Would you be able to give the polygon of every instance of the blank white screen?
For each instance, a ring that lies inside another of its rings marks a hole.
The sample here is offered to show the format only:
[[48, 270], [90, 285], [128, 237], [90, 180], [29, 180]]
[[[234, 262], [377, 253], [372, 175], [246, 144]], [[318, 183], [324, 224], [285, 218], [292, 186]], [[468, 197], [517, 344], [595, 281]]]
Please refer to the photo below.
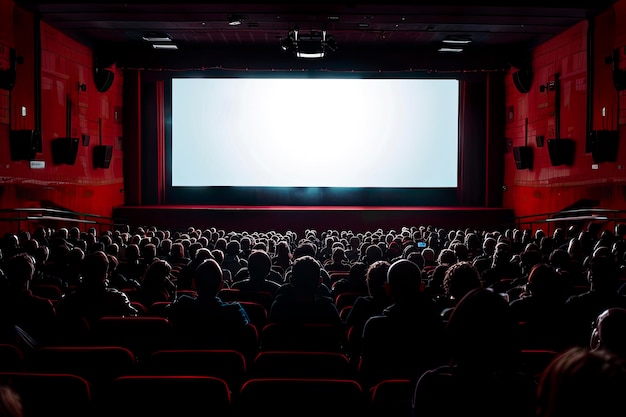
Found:
[[447, 79], [333, 79], [257, 78], [173, 78], [172, 83], [172, 186], [315, 187], [442, 188], [457, 187], [458, 147], [458, 115], [459, 81]]

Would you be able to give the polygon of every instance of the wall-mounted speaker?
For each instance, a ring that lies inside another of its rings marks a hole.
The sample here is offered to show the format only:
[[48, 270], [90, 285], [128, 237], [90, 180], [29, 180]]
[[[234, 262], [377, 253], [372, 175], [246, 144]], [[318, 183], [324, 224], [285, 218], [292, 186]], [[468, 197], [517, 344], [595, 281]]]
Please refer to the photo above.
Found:
[[18, 60], [15, 49], [11, 48], [9, 52], [9, 68], [7, 69], [0, 70], [0, 89], [11, 91], [14, 86], [16, 81], [16, 64]]
[[52, 147], [52, 154], [53, 164], [56, 165], [65, 164], [70, 165], [74, 165], [77, 156], [79, 144], [79, 139], [77, 138], [65, 137], [53, 139], [51, 143]]
[[99, 67], [94, 67], [94, 79], [97, 91], [101, 92], [105, 92], [109, 90], [113, 83], [114, 79], [114, 72], [108, 69]]
[[594, 163], [609, 162], [615, 162], [617, 158], [619, 139], [619, 132], [616, 130], [596, 130], [589, 133], [589, 145]]
[[94, 168], [102, 168], [106, 169], [109, 168], [112, 156], [113, 149], [112, 145], [97, 145], [99, 146], [94, 146], [93, 151], [93, 160]]
[[532, 82], [532, 71], [530, 68], [520, 69], [512, 74], [513, 81], [516, 88], [520, 93], [527, 93], [530, 91]]
[[38, 131], [34, 130], [10, 130], [9, 133], [10, 155], [12, 161], [28, 160], [32, 160], [35, 158], [38, 151], [40, 149], [41, 137]]
[[575, 141], [571, 139], [560, 138], [558, 139], [548, 139], [547, 142], [550, 160], [552, 166], [567, 165], [572, 165], [574, 161], [575, 151]]
[[15, 84], [16, 76], [16, 71], [13, 69], [7, 69], [5, 70], [0, 70], [0, 89], [7, 90], [11, 91]]
[[532, 169], [533, 161], [533, 157], [532, 148], [528, 146], [519, 146], [517, 147], [513, 147], [513, 152], [514, 158], [516, 165], [517, 170], [527, 169]]
[[614, 69], [612, 73], [614, 86], [619, 91], [625, 90], [626, 88], [626, 70], [620, 69]]

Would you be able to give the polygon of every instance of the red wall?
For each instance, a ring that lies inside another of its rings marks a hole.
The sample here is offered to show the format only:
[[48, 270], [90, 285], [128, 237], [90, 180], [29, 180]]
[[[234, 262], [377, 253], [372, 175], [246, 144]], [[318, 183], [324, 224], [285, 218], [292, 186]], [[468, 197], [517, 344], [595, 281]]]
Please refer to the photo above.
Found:
[[[0, 90], [0, 209], [28, 207], [53, 207], [111, 217], [113, 207], [124, 204], [123, 162], [122, 146], [123, 138], [122, 111], [123, 71], [114, 68], [114, 82], [106, 92], [97, 92], [93, 72], [93, 52], [87, 47], [46, 24], [35, 22], [31, 14], [14, 5], [12, 0], [0, 0], [0, 69], [8, 67], [10, 49], [14, 48], [23, 62], [17, 64], [17, 75], [15, 85], [11, 91]], [[37, 129], [37, 111], [40, 111], [42, 151], [36, 155], [36, 160], [45, 162], [44, 169], [31, 169], [28, 161], [11, 161], [8, 135], [9, 129]], [[81, 139], [74, 165], [53, 165], [51, 145], [53, 139], [66, 136], [68, 130], [66, 112], [68, 99], [71, 103], [70, 136], [82, 139], [82, 135], [89, 135], [89, 144], [84, 146]], [[94, 168], [92, 160], [93, 147], [100, 144], [113, 146], [113, 155], [109, 168]], [[35, 73], [37, 69], [36, 56], [38, 48], [36, 39], [40, 31], [41, 87], [41, 109], [37, 109]], [[86, 91], [80, 91], [79, 84], [86, 84]], [[26, 109], [26, 117], [21, 116], [22, 106]]]
[[[626, 121], [626, 94], [614, 87], [612, 76], [612, 65], [604, 62], [616, 47], [620, 50], [620, 68], [626, 67], [623, 50], [626, 45], [626, 0], [619, 0], [613, 8], [590, 21], [581, 23], [532, 51], [532, 86], [529, 92], [523, 94], [516, 89], [511, 75], [506, 77], [505, 137], [501, 140], [508, 142], [503, 181], [503, 208], [513, 208], [517, 217], [562, 210], [586, 199], [598, 201], [598, 207], [622, 210], [626, 209], [626, 150], [624, 125]], [[588, 115], [590, 113], [589, 130], [619, 130], [620, 141], [617, 162], [603, 162], [594, 167], [592, 155], [586, 145]], [[572, 138], [575, 142], [575, 157], [572, 165], [552, 166], [546, 141], [558, 135], [562, 138]], [[533, 169], [517, 169], [511, 147], [526, 145], [533, 149]], [[555, 79], [555, 73], [560, 77], [560, 108], [556, 108], [555, 91], [540, 91], [540, 87]], [[538, 147], [536, 141], [538, 134], [545, 137], [544, 147]], [[557, 124], [558, 109], [560, 112], [560, 132], [555, 131]], [[590, 62], [587, 53], [592, 53]], [[603, 107], [607, 111], [602, 115]], [[513, 68], [510, 75], [517, 69]]]

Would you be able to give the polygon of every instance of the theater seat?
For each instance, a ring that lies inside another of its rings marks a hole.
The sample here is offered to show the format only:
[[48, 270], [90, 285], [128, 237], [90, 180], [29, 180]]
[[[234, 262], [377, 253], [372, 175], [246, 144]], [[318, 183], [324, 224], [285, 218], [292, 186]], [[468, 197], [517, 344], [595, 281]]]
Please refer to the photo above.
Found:
[[92, 388], [94, 397], [100, 394], [113, 379], [120, 376], [136, 372], [137, 368], [136, 356], [128, 349], [120, 346], [44, 346], [32, 352], [27, 358], [26, 369], [31, 372], [50, 373], [64, 373], [77, 375], [88, 381]]
[[351, 364], [348, 358], [345, 354], [337, 352], [293, 351], [263, 351], [258, 354], [249, 368], [249, 375], [254, 378], [320, 378], [343, 379], [356, 379], [356, 370]]
[[260, 334], [260, 351], [283, 350], [316, 351], [326, 351], [343, 352], [345, 339], [345, 331], [342, 327], [326, 323], [306, 323], [296, 324], [271, 322], [264, 326]]
[[175, 416], [194, 417], [222, 417], [231, 416], [232, 400], [228, 385], [224, 380], [212, 376], [188, 375], [181, 376], [171, 375], [162, 376], [140, 375], [129, 375], [114, 379], [111, 384], [106, 401], [99, 405], [104, 416], [129, 417], [171, 417]]
[[244, 355], [236, 350], [220, 349], [170, 349], [155, 351], [148, 357], [141, 368], [142, 372], [154, 375], [200, 375], [217, 377], [225, 380], [233, 393], [238, 391], [247, 374], [247, 364]]
[[92, 415], [93, 406], [89, 382], [77, 375], [67, 374], [55, 374], [28, 372], [0, 372], [0, 384], [10, 386], [18, 393], [21, 398], [24, 413], [23, 417], [60, 416], [67, 417], [83, 417]]
[[369, 389], [370, 413], [370, 417], [407, 417], [411, 415], [414, 384], [410, 379], [387, 379], [379, 382]]
[[353, 380], [333, 379], [279, 378], [257, 378], [246, 381], [240, 391], [236, 408], [240, 416], [264, 416], [281, 417], [306, 416], [341, 417], [363, 415], [366, 411], [366, 398], [359, 383]]
[[143, 316], [111, 317], [102, 317], [95, 322], [91, 330], [92, 344], [97, 345], [121, 346], [130, 350], [136, 356], [138, 360], [154, 351], [165, 348], [170, 341], [172, 328], [170, 323], [167, 319], [162, 317]]

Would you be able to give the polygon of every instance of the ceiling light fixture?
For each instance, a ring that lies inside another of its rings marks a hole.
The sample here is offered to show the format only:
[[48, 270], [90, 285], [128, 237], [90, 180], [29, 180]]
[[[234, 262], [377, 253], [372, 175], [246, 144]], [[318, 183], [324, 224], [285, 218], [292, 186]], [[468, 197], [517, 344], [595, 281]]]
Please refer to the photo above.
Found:
[[172, 43], [166, 44], [155, 44], [157, 43], [151, 45], [153, 49], [166, 50], [176, 50], [178, 49], [177, 45]]
[[442, 42], [447, 44], [462, 45], [470, 44], [473, 41], [468, 37], [447, 37], [449, 38], [445, 38]]
[[442, 47], [438, 49], [438, 52], [449, 52], [458, 53], [463, 52], [463, 48], [459, 47]]
[[145, 41], [150, 42], [171, 42], [172, 40], [170, 36], [164, 33], [154, 32], [147, 32], [142, 35], [142, 39]]
[[280, 46], [285, 51], [293, 54], [299, 58], [308, 58], [306, 59], [322, 58], [326, 55], [327, 51], [335, 51], [338, 47], [337, 43], [334, 37], [327, 34], [327, 30], [317, 31], [312, 31], [308, 33], [301, 33], [298, 29], [290, 30], [286, 38], [280, 38]]
[[238, 26], [242, 24], [245, 19], [245, 17], [241, 15], [236, 14], [232, 14], [227, 17], [228, 22], [228, 25], [233, 26]]

